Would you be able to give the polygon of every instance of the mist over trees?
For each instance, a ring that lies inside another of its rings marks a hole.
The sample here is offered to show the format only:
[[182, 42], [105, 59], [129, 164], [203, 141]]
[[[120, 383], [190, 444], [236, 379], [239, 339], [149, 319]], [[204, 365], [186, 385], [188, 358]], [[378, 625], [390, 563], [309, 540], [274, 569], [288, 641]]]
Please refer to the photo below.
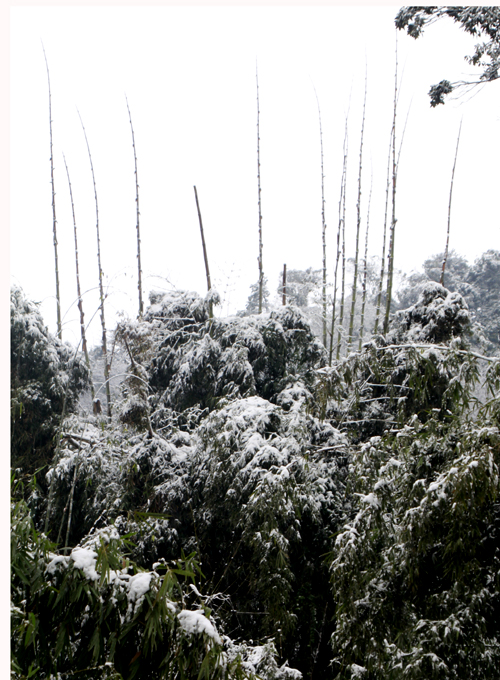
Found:
[[[500, 400], [500, 251], [489, 249], [472, 263], [452, 249], [429, 256], [420, 272], [403, 273], [396, 267], [397, 69], [386, 191], [388, 208], [392, 194], [391, 243], [380, 258], [358, 250], [352, 258], [345, 253], [346, 133], [335, 258], [323, 259], [324, 268], [288, 269], [270, 286], [263, 267], [265, 244], [261, 213], [260, 106], [257, 81], [258, 222], [256, 226], [259, 274], [244, 308], [232, 317], [220, 314], [221, 298], [212, 286], [198, 194], [194, 186], [208, 289], [205, 295], [177, 289], [151, 291], [148, 303], [142, 298], [137, 156], [130, 112], [135, 166], [139, 304], [137, 317], [123, 314], [114, 328], [105, 328], [103, 286], [100, 290], [103, 345], [84, 351], [50, 334], [36, 304], [16, 285], [11, 290], [11, 679], [86, 680], [306, 680], [472, 678], [494, 680], [500, 666]], [[467, 31], [489, 36], [472, 61], [485, 67], [483, 81], [494, 80], [498, 45], [498, 8], [402, 8], [395, 24], [417, 38], [430, 21], [449, 15]], [[361, 237], [361, 157], [359, 153], [357, 237]], [[334, 285], [325, 280], [326, 262], [335, 262]], [[437, 105], [448, 90], [441, 83], [432, 95]]]

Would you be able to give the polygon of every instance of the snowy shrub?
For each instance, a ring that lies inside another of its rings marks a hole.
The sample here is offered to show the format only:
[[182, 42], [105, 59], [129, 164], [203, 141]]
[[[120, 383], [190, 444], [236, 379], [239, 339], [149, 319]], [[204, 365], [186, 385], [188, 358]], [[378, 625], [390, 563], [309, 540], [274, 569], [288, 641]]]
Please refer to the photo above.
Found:
[[[149, 376], [149, 385], [153, 393], [149, 400], [152, 410], [156, 414], [156, 424], [162, 426], [157, 415], [163, 410], [168, 419], [168, 409], [179, 412], [194, 408], [213, 410], [223, 400], [257, 395], [272, 400], [291, 382], [298, 380], [312, 384], [314, 369], [326, 363], [324, 350], [315, 338], [306, 319], [298, 308], [289, 307], [269, 314], [241, 318], [209, 319], [206, 301], [192, 293], [176, 292], [153, 296], [143, 322], [130, 322], [122, 326], [121, 334], [125, 339], [134, 363], [144, 368]], [[137, 396], [122, 415], [130, 423], [139, 411]]]
[[[344, 512], [346, 467], [348, 452], [345, 439], [334, 429], [307, 415], [303, 388], [295, 393], [296, 400], [288, 412], [257, 396], [235, 401], [212, 413], [197, 430], [197, 443], [187, 479], [192, 513], [193, 546], [203, 555], [202, 568], [216, 589], [223, 589], [230, 598], [225, 614], [225, 624], [257, 639], [271, 635], [292, 664], [307, 666], [314, 648], [320, 646], [328, 590], [325, 566], [321, 557], [327, 550], [330, 536], [338, 527]], [[166, 512], [170, 502], [166, 494]]]
[[469, 315], [462, 297], [455, 293], [451, 294], [439, 285], [433, 283], [427, 285], [417, 303], [407, 310], [397, 313], [387, 336], [376, 336], [358, 352], [354, 352], [331, 365], [318, 371], [315, 393], [321, 408], [320, 414], [333, 420], [340, 429], [346, 429], [356, 441], [365, 441], [371, 437], [381, 435], [397, 425], [402, 425], [415, 413], [424, 421], [436, 408], [444, 418], [449, 411], [455, 412], [467, 408], [471, 396], [469, 388], [478, 380], [479, 370], [473, 355], [469, 354], [463, 337], [456, 333], [466, 333], [469, 322]]
[[49, 333], [36, 304], [27, 300], [21, 288], [15, 287], [11, 290], [10, 302], [11, 306], [11, 463], [14, 468], [20, 468], [25, 472], [32, 473], [50, 461], [55, 448], [54, 438], [64, 413], [68, 414], [76, 410], [79, 394], [89, 385], [89, 373], [83, 358], [68, 344], [64, 344]]
[[[200, 569], [190, 556], [169, 566], [160, 562], [150, 571], [141, 570], [125, 556], [126, 545], [113, 527], [99, 533], [98, 540], [76, 547], [67, 555], [54, 554], [54, 545], [35, 530], [25, 504], [21, 501], [13, 506], [11, 547], [13, 579], [11, 592], [12, 634], [12, 678], [18, 680], [35, 675], [41, 679], [73, 677], [77, 672], [80, 677], [98, 680], [102, 678], [162, 680], [177, 678], [249, 679], [255, 677], [249, 667], [242, 666], [241, 655], [227, 654], [209, 610], [194, 583]], [[264, 674], [263, 678], [293, 677]]]
[[451, 293], [437, 282], [429, 282], [424, 286], [416, 303], [408, 309], [395, 313], [387, 339], [388, 343], [419, 342], [437, 343], [448, 342], [453, 338], [462, 336], [466, 333], [470, 324], [470, 315], [464, 299], [458, 292]]
[[357, 506], [351, 520], [337, 536], [332, 558], [332, 581], [337, 601], [337, 625], [333, 640], [338, 679], [354, 677], [364, 669], [364, 677], [380, 680], [387, 678], [494, 678], [500, 662], [499, 627], [500, 598], [498, 532], [500, 519], [498, 497], [500, 455], [500, 433], [497, 427], [485, 426], [482, 420], [473, 423], [469, 415], [464, 422], [458, 415], [442, 421], [434, 417], [423, 423], [415, 416], [396, 434], [370, 439], [354, 456], [352, 477]]

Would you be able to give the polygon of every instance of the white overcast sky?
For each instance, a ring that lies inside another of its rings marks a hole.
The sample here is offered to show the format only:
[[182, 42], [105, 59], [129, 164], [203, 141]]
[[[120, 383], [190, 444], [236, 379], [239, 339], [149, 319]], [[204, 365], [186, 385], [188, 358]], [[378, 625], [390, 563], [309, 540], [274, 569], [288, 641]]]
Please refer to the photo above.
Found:
[[[258, 228], [256, 129], [256, 61], [259, 73], [264, 270], [274, 294], [284, 262], [288, 268], [321, 268], [321, 175], [317, 93], [322, 113], [329, 279], [333, 279], [345, 116], [350, 102], [347, 255], [354, 255], [357, 169], [366, 63], [368, 84], [363, 165], [362, 209], [364, 230], [369, 191], [373, 179], [369, 253], [377, 256], [381, 251], [387, 156], [393, 104], [397, 5], [372, 6], [181, 6], [12, 7], [10, 33], [10, 265], [12, 282], [20, 284], [30, 298], [38, 300], [49, 328], [55, 331], [56, 316], [51, 197], [47, 77], [41, 41], [50, 67], [59, 263], [65, 340], [78, 343], [73, 225], [63, 153], [68, 164], [75, 203], [85, 314], [88, 322], [98, 307], [95, 208], [89, 160], [77, 108], [85, 124], [97, 183], [102, 262], [108, 293], [106, 316], [111, 327], [121, 309], [133, 317], [137, 312], [134, 160], [125, 94], [131, 109], [138, 157], [144, 290], [175, 288], [207, 292], [193, 184], [197, 186], [213, 283], [225, 301], [219, 315], [243, 309], [251, 284], [257, 280]], [[399, 170], [397, 202], [396, 266], [406, 271], [419, 268], [425, 258], [444, 249], [451, 173], [459, 123], [463, 120], [452, 207], [451, 246], [472, 261], [488, 248], [500, 249], [498, 159], [500, 155], [500, 80], [431, 110], [427, 91], [441, 79], [460, 80], [478, 73], [463, 60], [476, 42], [447, 19], [427, 29], [417, 41], [398, 31], [399, 72], [402, 77], [398, 113], [398, 144], [409, 111]], [[89, 330], [93, 344], [100, 340], [98, 313]]]

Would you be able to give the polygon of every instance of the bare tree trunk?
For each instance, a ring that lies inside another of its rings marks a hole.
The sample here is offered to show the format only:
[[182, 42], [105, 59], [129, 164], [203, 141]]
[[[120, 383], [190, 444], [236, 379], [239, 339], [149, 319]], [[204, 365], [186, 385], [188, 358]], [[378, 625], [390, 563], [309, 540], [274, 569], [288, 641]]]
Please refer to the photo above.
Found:
[[98, 204], [95, 178], [90, 149], [84, 125], [79, 113], [79, 115], [84, 134], [89, 156], [93, 181], [96, 210], [97, 251], [99, 276], [100, 307], [102, 332], [102, 348], [104, 360], [104, 373], [106, 390], [107, 406], [107, 412], [108, 418], [111, 422], [111, 401], [110, 386], [109, 382], [110, 378], [110, 367], [108, 361], [106, 331], [104, 305], [103, 274], [101, 265], [100, 242]]
[[461, 132], [462, 122], [461, 120], [459, 129], [452, 173], [451, 179], [448, 212], [447, 235], [445, 250], [442, 265], [442, 270], [440, 280], [440, 284], [444, 287], [444, 277], [448, 254], [449, 246], [450, 227], [451, 217], [451, 213], [452, 195], [455, 171], [458, 153], [459, 144]]
[[263, 271], [262, 246], [262, 225], [261, 202], [261, 189], [260, 166], [260, 120], [259, 97], [258, 72], [256, 67], [257, 102], [257, 153], [258, 175], [258, 203], [259, 225], [259, 254], [258, 258], [259, 272], [259, 314], [262, 313], [263, 293], [264, 278]]
[[362, 300], [361, 313], [360, 326], [359, 349], [361, 352], [364, 332], [364, 322], [367, 291], [367, 273], [368, 267], [367, 263], [368, 251], [369, 224], [370, 220], [370, 212], [373, 181], [373, 172], [372, 170], [370, 190], [367, 213], [367, 219], [365, 240], [364, 261], [364, 266], [362, 288]]
[[366, 105], [367, 83], [367, 74], [365, 71], [365, 86], [363, 110], [359, 160], [358, 183], [357, 214], [356, 243], [355, 251], [354, 272], [349, 329], [348, 342], [348, 348], [351, 348], [354, 326], [354, 318], [356, 299], [358, 271], [359, 249], [359, 238], [361, 219], [361, 207], [362, 163], [362, 155], [364, 136], [365, 115]]
[[[199, 220], [201, 236], [203, 252], [206, 272], [207, 284], [207, 289], [209, 293], [211, 290], [211, 281], [209, 269], [208, 259], [205, 241], [201, 214], [198, 199], [196, 187], [195, 185], [194, 188], [196, 202]], [[210, 318], [213, 318], [213, 308], [211, 300], [209, 306], [209, 314]]]
[[316, 90], [314, 90], [315, 92], [318, 109], [320, 139], [321, 161], [321, 186], [322, 208], [321, 212], [322, 216], [322, 246], [323, 250], [322, 254], [323, 260], [323, 268], [322, 275], [323, 279], [322, 286], [322, 317], [323, 339], [323, 345], [327, 348], [327, 295], [326, 297], [327, 283], [326, 256], [326, 230], [325, 209], [324, 186], [324, 171], [322, 125], [320, 105]]
[[398, 71], [397, 38], [396, 39], [396, 53], [395, 76], [394, 103], [393, 117], [392, 136], [393, 145], [392, 150], [393, 171], [392, 176], [392, 212], [388, 259], [388, 277], [387, 292], [386, 307], [384, 323], [384, 334], [388, 334], [389, 326], [390, 308], [392, 300], [393, 277], [394, 269], [395, 236], [396, 216], [396, 187], [397, 175], [396, 152], [396, 128], [397, 112], [398, 90], [398, 83], [397, 79]]
[[283, 275], [282, 282], [283, 280], [282, 287], [282, 305], [285, 306], [286, 304], [286, 264], [284, 264], [283, 271]]
[[95, 400], [95, 391], [91, 371], [91, 367], [86, 337], [83, 306], [83, 302], [81, 292], [79, 272], [79, 260], [78, 251], [77, 230], [75, 212], [70, 177], [68, 167], [63, 153], [64, 161], [67, 175], [71, 202], [74, 228], [75, 256], [77, 292], [78, 300], [78, 307], [80, 314], [80, 322], [82, 345], [82, 349], [84, 353], [87, 366], [91, 376], [91, 388], [92, 400]]
[[348, 120], [347, 115], [346, 118], [343, 151], [343, 160], [339, 208], [339, 217], [337, 235], [336, 261], [334, 277], [334, 285], [332, 309], [332, 318], [330, 335], [329, 364], [331, 367], [333, 355], [333, 346], [335, 326], [336, 303], [338, 272], [338, 268], [340, 256], [340, 239], [343, 221], [342, 207], [344, 202], [347, 158], [347, 136], [348, 130], [347, 126]]
[[57, 237], [57, 226], [55, 203], [54, 169], [53, 160], [53, 144], [52, 125], [51, 102], [51, 98], [50, 77], [48, 64], [44, 47], [42, 41], [42, 47], [44, 55], [46, 66], [48, 80], [49, 102], [49, 118], [50, 140], [50, 153], [51, 175], [52, 197], [53, 227], [53, 240], [55, 260], [56, 293], [57, 315], [58, 338], [62, 340], [61, 301], [60, 296], [59, 274], [58, 261], [58, 252], [57, 248], [58, 244]]
[[139, 191], [137, 167], [137, 161], [135, 139], [131, 116], [127, 96], [126, 101], [131, 129], [134, 154], [135, 169], [136, 193], [137, 235], [137, 249], [138, 271], [138, 283], [139, 305], [138, 319], [142, 318], [144, 309], [142, 291], [142, 279], [141, 256], [140, 220], [139, 199]]

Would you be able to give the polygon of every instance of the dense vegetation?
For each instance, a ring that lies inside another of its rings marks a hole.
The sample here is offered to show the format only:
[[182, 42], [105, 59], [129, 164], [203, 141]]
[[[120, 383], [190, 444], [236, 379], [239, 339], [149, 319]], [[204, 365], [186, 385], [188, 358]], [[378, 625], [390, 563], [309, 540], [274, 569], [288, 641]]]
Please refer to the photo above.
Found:
[[[121, 322], [114, 334], [129, 364], [111, 420], [77, 405], [77, 395], [88, 386], [88, 373], [80, 356], [48, 333], [37, 309], [18, 288], [12, 291], [12, 463], [14, 471], [12, 516], [12, 678], [191, 678], [204, 677], [323, 678], [494, 677], [500, 660], [499, 632], [498, 473], [500, 450], [498, 393], [500, 365], [490, 344], [489, 356], [470, 349], [471, 315], [464, 297], [428, 280], [415, 304], [394, 314], [388, 335], [376, 335], [360, 349], [330, 364], [300, 307], [289, 305], [258, 315], [223, 318], [209, 315], [217, 297], [177, 292], [153, 295], [142, 320]], [[461, 274], [473, 284], [476, 272], [489, 270], [481, 261]], [[482, 260], [497, 263], [497, 254], [486, 253]]]
[[[259, 254], [259, 281], [252, 286], [245, 311], [225, 319], [213, 312], [220, 300], [211, 287], [206, 252], [207, 298], [191, 292], [152, 293], [146, 310], [142, 302], [137, 167], [136, 163], [139, 313], [137, 320], [123, 318], [114, 331], [108, 355], [101, 282], [102, 347], [84, 354], [62, 341], [60, 316], [58, 339], [49, 334], [37, 307], [18, 286], [11, 290], [11, 564], [11, 679], [166, 680], [223, 679], [297, 680], [307, 678], [384, 680], [495, 679], [500, 665], [500, 506], [498, 500], [500, 455], [500, 252], [489, 250], [472, 265], [452, 251], [428, 258], [421, 273], [402, 275], [399, 290], [393, 290], [396, 168], [394, 95], [392, 209], [389, 283], [383, 297], [384, 268], [357, 257], [348, 262], [342, 245], [342, 310], [350, 306], [349, 335], [333, 304], [330, 348], [326, 348], [326, 269], [284, 272], [278, 290], [284, 305], [272, 306]], [[469, 33], [489, 38], [468, 61], [483, 68], [481, 83], [498, 79], [498, 9], [413, 7], [400, 10], [395, 24], [417, 38], [431, 21], [449, 15]], [[429, 92], [433, 107], [460, 85], [442, 81]], [[353, 265], [352, 291], [344, 296], [345, 270]], [[362, 291], [362, 312], [355, 319], [357, 285]], [[383, 333], [377, 332], [381, 305], [386, 307]], [[337, 242], [337, 266], [340, 254], [341, 219]], [[83, 310], [79, 291], [83, 346]]]

